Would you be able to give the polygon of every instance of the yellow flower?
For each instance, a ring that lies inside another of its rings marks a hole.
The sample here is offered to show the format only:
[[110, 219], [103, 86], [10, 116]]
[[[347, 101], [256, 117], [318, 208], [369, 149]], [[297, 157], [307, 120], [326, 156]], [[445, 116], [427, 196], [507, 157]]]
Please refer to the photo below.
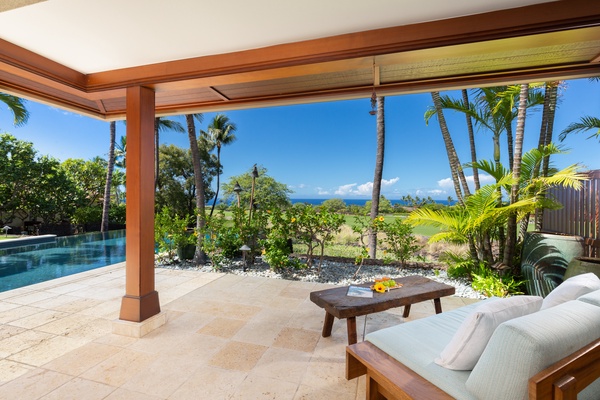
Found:
[[376, 292], [383, 293], [386, 291], [386, 287], [380, 281], [373, 286], [373, 288]]
[[292, 223], [296, 222], [296, 218], [294, 217], [292, 217], [291, 220]]
[[265, 253], [266, 255], [266, 249], [262, 249], [261, 253], [264, 255]]
[[384, 217], [382, 216], [380, 216], [379, 219], [380, 222], [383, 222], [384, 221]]

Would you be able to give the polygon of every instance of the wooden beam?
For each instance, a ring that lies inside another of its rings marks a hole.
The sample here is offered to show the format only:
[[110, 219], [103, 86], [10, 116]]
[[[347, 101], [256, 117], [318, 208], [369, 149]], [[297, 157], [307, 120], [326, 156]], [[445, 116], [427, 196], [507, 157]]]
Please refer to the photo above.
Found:
[[126, 218], [127, 222], [126, 239], [126, 293], [122, 300], [120, 315], [121, 320], [141, 322], [159, 313], [160, 309], [158, 293], [155, 289], [154, 246], [154, 138], [155, 94], [151, 89], [138, 86], [127, 88], [127, 158], [126, 162], [127, 186]]
[[415, 50], [561, 31], [600, 25], [600, 3], [587, 0], [564, 0], [444, 20], [367, 31], [243, 51], [187, 59], [96, 73], [88, 75], [87, 89], [93, 91], [137, 85], [147, 85], [225, 75], [364, 57], [369, 57]]

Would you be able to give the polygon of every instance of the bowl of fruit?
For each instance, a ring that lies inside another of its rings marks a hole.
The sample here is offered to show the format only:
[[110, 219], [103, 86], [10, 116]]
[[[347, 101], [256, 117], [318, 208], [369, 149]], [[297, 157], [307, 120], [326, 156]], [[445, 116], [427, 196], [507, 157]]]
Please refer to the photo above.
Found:
[[371, 287], [372, 290], [380, 293], [384, 293], [390, 290], [395, 289], [402, 287], [402, 284], [396, 282], [392, 279], [388, 277], [384, 277], [376, 279], [375, 278], [375, 282]]

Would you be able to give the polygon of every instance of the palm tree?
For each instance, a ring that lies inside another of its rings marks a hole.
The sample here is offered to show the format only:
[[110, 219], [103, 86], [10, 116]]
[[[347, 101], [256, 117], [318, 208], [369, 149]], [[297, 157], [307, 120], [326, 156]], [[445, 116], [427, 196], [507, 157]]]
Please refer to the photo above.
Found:
[[112, 184], [112, 178], [115, 162], [115, 148], [116, 126], [116, 122], [113, 120], [110, 124], [110, 128], [108, 161], [106, 181], [104, 193], [103, 204], [102, 220], [101, 227], [101, 232], [105, 232], [108, 231], [109, 223], [109, 214], [110, 196]]
[[126, 160], [127, 144], [127, 140], [126, 136], [121, 136], [120, 141], [119, 143], [115, 143], [115, 166], [125, 170], [126, 167]]
[[210, 217], [212, 217], [216, 203], [218, 198], [220, 182], [221, 166], [220, 160], [221, 146], [230, 144], [236, 140], [235, 133], [237, 129], [236, 125], [232, 122], [229, 119], [225, 114], [217, 114], [207, 128], [207, 132], [202, 131], [201, 133], [212, 145], [212, 147], [217, 149], [217, 187], [213, 203], [211, 208]]
[[[459, 204], [464, 204], [464, 198], [470, 194], [464, 173], [457, 154], [443, 113], [443, 108], [441, 98], [439, 92], [432, 92], [431, 95], [433, 100], [434, 106], [428, 109], [425, 114], [425, 120], [427, 124], [429, 120], [433, 115], [437, 115], [440, 128], [447, 152], [449, 163], [455, 191]], [[461, 183], [463, 188], [461, 191]]]
[[[378, 215], [382, 176], [384, 160], [385, 140], [385, 122], [384, 107], [385, 97], [377, 97], [377, 149], [375, 169], [372, 193], [372, 198], [370, 214], [370, 218], [373, 222]], [[377, 236], [377, 231], [372, 227], [369, 233], [369, 256], [372, 260], [376, 258]]]
[[25, 106], [25, 100], [15, 96], [0, 92], [0, 101], [4, 102], [8, 106], [9, 110], [13, 113], [14, 118], [14, 122], [13, 122], [15, 126], [20, 126], [26, 123], [29, 117], [29, 113]]
[[[520, 90], [515, 143], [513, 165], [512, 169], [513, 179], [510, 195], [510, 204], [515, 204], [519, 199], [519, 191], [520, 187], [519, 183], [521, 176], [522, 150], [526, 115], [529, 93], [529, 84], [522, 84]], [[513, 211], [508, 216], [506, 238], [506, 244], [504, 248], [503, 264], [513, 267], [514, 272], [513, 260], [515, 255], [517, 239], [517, 214]]]
[[159, 133], [168, 130], [172, 130], [184, 134], [185, 130], [181, 123], [167, 118], [161, 117], [156, 117], [155, 120], [155, 191], [159, 186]]
[[586, 131], [591, 130], [597, 130], [586, 139], [590, 139], [595, 137], [600, 139], [600, 118], [589, 116], [582, 116], [579, 122], [572, 123], [565, 128], [561, 133], [559, 137], [559, 141], [564, 141], [567, 136], [572, 133], [577, 133]]
[[197, 265], [206, 263], [205, 254], [202, 250], [203, 232], [206, 225], [205, 214], [205, 199], [204, 180], [197, 137], [196, 136], [195, 120], [201, 123], [203, 119], [203, 114], [185, 114], [187, 129], [191, 152], [194, 172], [194, 181], [196, 188], [196, 230], [198, 233], [194, 263]]
[[[474, 163], [477, 161], [476, 147], [475, 145], [473, 124], [472, 119], [469, 113], [465, 113], [466, 120], [469, 139], [470, 148], [471, 156], [471, 162]], [[474, 189], [477, 190], [480, 188], [480, 183], [478, 169], [475, 167], [472, 168], [474, 183]], [[468, 110], [470, 107], [470, 103], [467, 89], [462, 90], [463, 107]]]

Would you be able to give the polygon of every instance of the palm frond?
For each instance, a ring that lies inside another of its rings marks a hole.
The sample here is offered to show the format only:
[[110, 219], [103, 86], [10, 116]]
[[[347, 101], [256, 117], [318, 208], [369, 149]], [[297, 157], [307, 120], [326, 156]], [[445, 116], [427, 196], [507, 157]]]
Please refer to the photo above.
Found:
[[577, 133], [585, 131], [592, 130], [596, 129], [596, 132], [589, 136], [588, 139], [594, 137], [600, 138], [600, 119], [595, 117], [589, 116], [584, 116], [580, 118], [580, 122], [575, 122], [570, 124], [559, 134], [559, 140], [563, 142], [567, 135], [571, 133]]

